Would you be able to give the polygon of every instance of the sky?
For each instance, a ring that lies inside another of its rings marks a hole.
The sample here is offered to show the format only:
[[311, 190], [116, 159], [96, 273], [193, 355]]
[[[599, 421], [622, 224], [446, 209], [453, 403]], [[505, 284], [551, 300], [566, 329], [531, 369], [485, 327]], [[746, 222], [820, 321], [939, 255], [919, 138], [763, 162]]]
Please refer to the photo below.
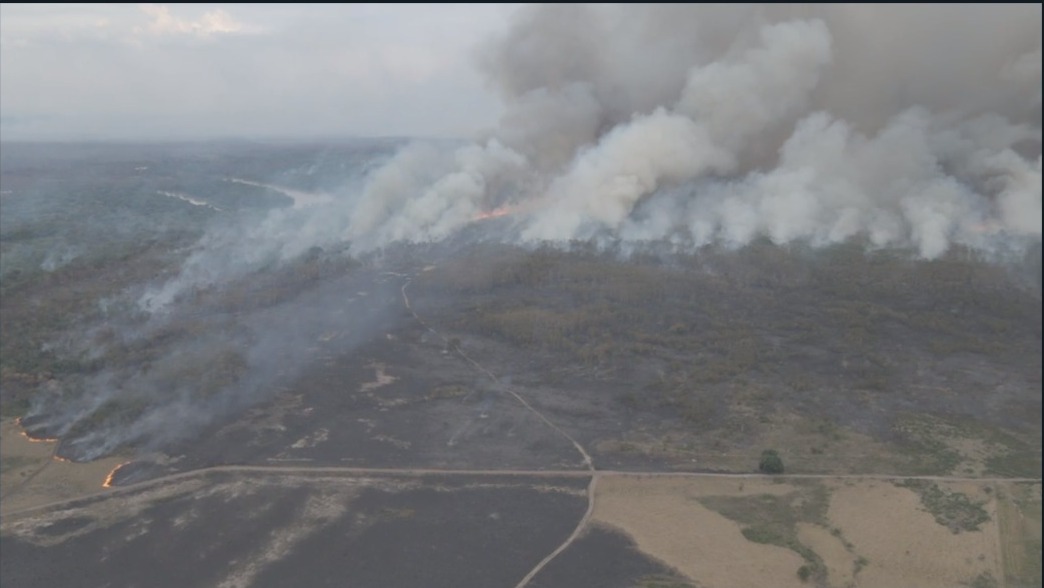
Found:
[[465, 137], [495, 125], [502, 107], [475, 65], [486, 42], [507, 28], [514, 5], [22, 5], [0, 4], [0, 140], [90, 140], [370, 136]]

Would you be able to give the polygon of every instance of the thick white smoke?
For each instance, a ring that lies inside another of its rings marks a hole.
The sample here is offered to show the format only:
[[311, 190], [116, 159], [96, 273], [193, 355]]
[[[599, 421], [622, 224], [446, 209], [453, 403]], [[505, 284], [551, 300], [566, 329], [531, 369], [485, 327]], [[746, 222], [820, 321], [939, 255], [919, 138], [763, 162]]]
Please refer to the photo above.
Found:
[[876, 246], [909, 248], [931, 259], [957, 244], [988, 251], [1005, 244], [1040, 242], [1041, 230], [1041, 6], [575, 6], [541, 5], [521, 8], [507, 34], [482, 48], [480, 65], [506, 104], [501, 124], [472, 146], [411, 144], [369, 176], [361, 189], [303, 214], [278, 212], [240, 239], [207, 248], [155, 299], [162, 303], [201, 280], [236, 272], [242, 260], [284, 259], [315, 245], [350, 241], [353, 251], [373, 250], [397, 241], [439, 241], [490, 215], [512, 212], [510, 228], [497, 224], [502, 240], [562, 242], [575, 239], [667, 240], [682, 248], [717, 242], [739, 246], [758, 238], [826, 244], [857, 238]]
[[[378, 223], [354, 224], [352, 238], [376, 247], [398, 239], [435, 240], [472, 221], [480, 213], [514, 198], [519, 239], [561, 241], [603, 235], [621, 239], [670, 239], [695, 245], [716, 241], [739, 245], [764, 236], [780, 244], [800, 240], [822, 245], [860, 236], [876, 246], [914, 247], [924, 257], [938, 257], [954, 244], [988, 249], [1000, 234], [1040, 239], [1040, 7], [1004, 7], [982, 18], [981, 9], [912, 7], [825, 7], [799, 18], [785, 18], [776, 8], [539, 7], [522, 10], [516, 26], [483, 62], [508, 102], [502, 126], [492, 134], [512, 153], [510, 169], [495, 165], [496, 151], [479, 147], [475, 159], [488, 158], [491, 163], [457, 162], [441, 172], [425, 171], [415, 185], [388, 185], [384, 173], [415, 178], [418, 168], [407, 158], [375, 177], [358, 213], [372, 221], [371, 208], [383, 210]], [[730, 33], [704, 34], [714, 24], [723, 25]], [[517, 189], [505, 197], [505, 183]], [[618, 65], [609, 59], [628, 54]]]

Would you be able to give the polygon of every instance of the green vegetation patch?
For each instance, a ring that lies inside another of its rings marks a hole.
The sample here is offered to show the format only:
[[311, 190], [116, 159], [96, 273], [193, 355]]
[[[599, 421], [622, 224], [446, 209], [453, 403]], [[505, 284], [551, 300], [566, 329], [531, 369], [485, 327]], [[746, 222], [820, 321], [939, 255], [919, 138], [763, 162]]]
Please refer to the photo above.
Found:
[[948, 527], [954, 533], [974, 531], [980, 530], [980, 525], [991, 520], [989, 515], [984, 508], [985, 502], [972, 501], [964, 493], [946, 491], [934, 483], [918, 480], [907, 480], [898, 484], [899, 486], [909, 488], [917, 492], [926, 511], [933, 515], [938, 524]]
[[802, 522], [826, 526], [829, 503], [829, 493], [826, 487], [819, 483], [814, 482], [801, 485], [798, 490], [782, 495], [765, 494], [749, 496], [709, 496], [699, 498], [700, 503], [742, 525], [741, 532], [746, 539], [753, 542], [781, 546], [798, 553], [806, 562], [799, 574], [805, 580], [826, 581], [826, 567], [821, 557], [813, 550], [798, 539], [797, 524]]
[[1002, 477], [1040, 477], [1042, 465], [1041, 456], [1039, 449], [1033, 450], [1026, 448], [1018, 450], [1014, 450], [987, 458], [986, 463], [986, 473], [993, 476]]
[[784, 471], [784, 464], [777, 451], [773, 449], [765, 449], [762, 453], [759, 463], [759, 471], [768, 474], [782, 474]]
[[962, 462], [961, 455], [945, 441], [953, 435], [944, 425], [924, 415], [904, 415], [896, 419], [893, 431], [899, 436], [899, 450], [911, 458], [911, 473], [923, 475], [949, 475]]
[[[962, 474], [971, 474], [977, 464], [984, 475], [1002, 477], [1021, 477], [1034, 478], [1040, 476], [1041, 466], [1040, 437], [1025, 438], [1000, 428], [967, 418], [941, 418], [924, 414], [904, 414], [897, 418], [892, 430], [899, 437], [899, 450], [910, 458], [908, 473], [922, 475], [949, 475], [963, 469]], [[984, 455], [965, 455], [956, 448], [964, 441], [974, 441], [980, 443], [985, 451]]]

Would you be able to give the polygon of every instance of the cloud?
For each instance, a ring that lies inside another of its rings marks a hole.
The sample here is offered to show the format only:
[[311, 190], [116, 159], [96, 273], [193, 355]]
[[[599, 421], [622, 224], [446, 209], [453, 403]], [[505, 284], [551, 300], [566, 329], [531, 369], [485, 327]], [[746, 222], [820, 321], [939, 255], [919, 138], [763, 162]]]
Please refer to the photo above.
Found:
[[146, 33], [156, 36], [181, 35], [200, 37], [209, 37], [214, 35], [259, 33], [264, 31], [261, 27], [244, 23], [236, 20], [226, 11], [218, 9], [205, 12], [195, 21], [177, 17], [172, 14], [169, 6], [160, 4], [141, 4], [138, 8], [151, 19], [144, 27], [135, 27], [135, 33]]
[[[137, 7], [124, 5], [67, 7], [3, 4], [0, 25], [0, 106], [5, 139], [147, 139], [340, 135], [465, 136], [495, 123], [499, 106], [471, 64], [469, 49], [481, 38], [504, 25], [504, 6], [451, 7], [336, 5], [269, 5], [206, 7], [181, 5]], [[11, 126], [8, 121], [36, 121]]]

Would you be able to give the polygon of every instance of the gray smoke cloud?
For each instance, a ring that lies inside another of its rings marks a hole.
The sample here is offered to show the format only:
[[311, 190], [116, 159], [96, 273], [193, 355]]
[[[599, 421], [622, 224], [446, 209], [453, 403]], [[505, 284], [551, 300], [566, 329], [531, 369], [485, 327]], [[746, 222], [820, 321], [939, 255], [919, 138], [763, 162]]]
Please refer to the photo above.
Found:
[[990, 253], [1041, 241], [1041, 6], [756, 6], [536, 5], [519, 10], [508, 32], [477, 50], [479, 66], [505, 103], [501, 124], [470, 144], [409, 144], [334, 201], [304, 210], [276, 211], [256, 225], [207, 237], [180, 276], [143, 296], [143, 307], [161, 307], [187, 288], [212, 283], [261, 264], [294, 257], [310, 246], [349, 242], [354, 252], [373, 251], [398, 241], [437, 242], [467, 229], [481, 232], [483, 218], [502, 215], [511, 220], [489, 226], [498, 239], [515, 243], [563, 242], [593, 238], [603, 241], [666, 241], [684, 249], [715, 243], [738, 247], [757, 238], [822, 245], [860, 238], [873, 247], [909, 248], [926, 258], [938, 257], [957, 244]]
[[989, 250], [1000, 236], [1040, 239], [1040, 7], [759, 7], [535, 6], [521, 11], [512, 30], [485, 50], [482, 66], [506, 101], [506, 114], [486, 145], [470, 147], [472, 159], [447, 157], [448, 169], [404, 155], [375, 177], [360, 201], [366, 222], [354, 222], [345, 237], [373, 248], [397, 239], [436, 240], [505, 203], [515, 216], [520, 241], [563, 241], [603, 236], [619, 239], [670, 239], [696, 246], [716, 241], [740, 245], [762, 236], [781, 244], [801, 240], [822, 245], [860, 236], [876, 246], [914, 247], [923, 257], [938, 257], [955, 243]]

